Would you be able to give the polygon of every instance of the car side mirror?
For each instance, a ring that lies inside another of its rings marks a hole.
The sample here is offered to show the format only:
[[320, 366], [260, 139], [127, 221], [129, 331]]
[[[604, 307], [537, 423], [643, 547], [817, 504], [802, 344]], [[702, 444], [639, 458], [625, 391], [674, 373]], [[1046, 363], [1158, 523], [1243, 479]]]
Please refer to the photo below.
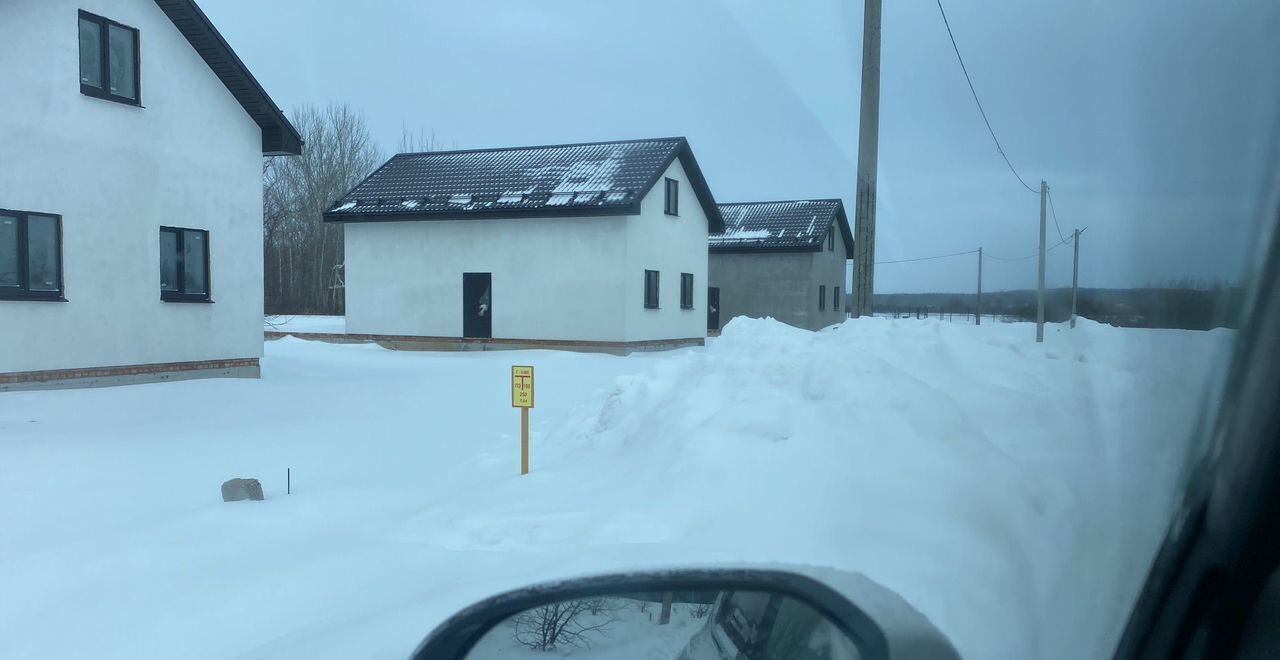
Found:
[[495, 660], [499, 658], [547, 656], [592, 659], [666, 658], [682, 660], [960, 660], [950, 642], [928, 620], [897, 595], [859, 574], [809, 567], [774, 567], [677, 570], [614, 574], [542, 584], [492, 597], [461, 611], [435, 629], [414, 652], [414, 660]]

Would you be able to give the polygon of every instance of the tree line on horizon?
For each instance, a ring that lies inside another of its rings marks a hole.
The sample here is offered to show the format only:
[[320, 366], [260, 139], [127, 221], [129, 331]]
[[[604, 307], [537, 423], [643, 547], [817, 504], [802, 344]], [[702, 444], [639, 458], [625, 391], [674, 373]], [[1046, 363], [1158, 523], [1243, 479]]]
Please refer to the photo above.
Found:
[[[264, 314], [270, 315], [299, 314], [342, 315], [345, 311], [343, 227], [322, 221], [323, 212], [385, 161], [386, 155], [372, 137], [364, 116], [347, 105], [334, 103], [326, 106], [304, 105], [295, 109], [289, 118], [305, 142], [301, 156], [264, 157], [263, 169]], [[398, 151], [433, 151], [441, 148], [435, 135], [402, 130]]]
[[[1077, 315], [1096, 321], [1123, 327], [1166, 328], [1204, 330], [1220, 327], [1237, 328], [1244, 307], [1245, 289], [1243, 285], [1209, 281], [1175, 280], [1159, 285], [1120, 289], [1080, 288], [1077, 297]], [[974, 293], [897, 293], [874, 295], [873, 304], [876, 313], [913, 315], [917, 313], [974, 315], [977, 301]], [[1036, 290], [1014, 290], [982, 293], [982, 313], [1014, 320], [1034, 321], [1037, 314]], [[1069, 320], [1071, 307], [1071, 288], [1047, 289], [1045, 303], [1046, 322], [1061, 322]]]

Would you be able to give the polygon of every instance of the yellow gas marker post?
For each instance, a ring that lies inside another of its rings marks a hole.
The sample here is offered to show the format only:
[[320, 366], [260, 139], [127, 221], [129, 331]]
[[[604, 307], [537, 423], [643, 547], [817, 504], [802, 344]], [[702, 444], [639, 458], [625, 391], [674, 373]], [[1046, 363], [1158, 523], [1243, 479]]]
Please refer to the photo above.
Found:
[[521, 409], [521, 476], [529, 473], [529, 409], [534, 407], [534, 368], [530, 366], [512, 366], [512, 406]]

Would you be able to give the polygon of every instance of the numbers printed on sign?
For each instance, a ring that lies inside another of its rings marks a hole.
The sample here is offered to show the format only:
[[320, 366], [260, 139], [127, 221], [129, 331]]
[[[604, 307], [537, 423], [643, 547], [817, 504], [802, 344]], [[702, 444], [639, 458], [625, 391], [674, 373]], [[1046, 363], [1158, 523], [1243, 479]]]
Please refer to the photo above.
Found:
[[519, 408], [534, 408], [534, 368], [530, 366], [512, 366], [512, 406]]

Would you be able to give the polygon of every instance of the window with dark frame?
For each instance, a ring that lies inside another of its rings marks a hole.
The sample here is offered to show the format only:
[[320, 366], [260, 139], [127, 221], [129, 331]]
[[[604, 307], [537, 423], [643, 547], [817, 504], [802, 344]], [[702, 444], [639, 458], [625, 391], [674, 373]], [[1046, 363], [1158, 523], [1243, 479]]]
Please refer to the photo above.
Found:
[[653, 270], [645, 270], [644, 307], [650, 309], [655, 309], [659, 308], [659, 271]]
[[679, 195], [679, 184], [677, 180], [669, 178], [665, 178], [665, 205], [664, 210], [665, 214], [674, 216], [678, 215]]
[[826, 288], [825, 285], [819, 285], [819, 310], [823, 312], [826, 308], [826, 300], [825, 296], [826, 292]]
[[0, 300], [63, 301], [61, 216], [51, 214], [0, 210]]
[[694, 281], [693, 274], [689, 273], [681, 273], [681, 309], [693, 309], [693, 291]]
[[833, 288], [833, 311], [840, 311], [840, 287], [837, 286]]
[[134, 105], [140, 105], [139, 30], [84, 11], [79, 11], [79, 44], [81, 93], [89, 96]]
[[828, 235], [827, 240], [827, 251], [834, 251], [835, 242], [834, 241], [834, 227], [829, 227]]
[[161, 227], [159, 235], [160, 245], [160, 268], [161, 300], [169, 302], [210, 302], [209, 277], [209, 244], [207, 231], [172, 227]]

